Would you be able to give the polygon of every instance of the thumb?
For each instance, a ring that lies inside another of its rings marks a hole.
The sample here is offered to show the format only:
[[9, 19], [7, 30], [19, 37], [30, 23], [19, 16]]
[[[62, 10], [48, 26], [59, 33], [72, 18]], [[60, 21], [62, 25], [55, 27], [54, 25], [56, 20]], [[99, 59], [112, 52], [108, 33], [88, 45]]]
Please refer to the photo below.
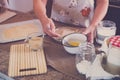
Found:
[[89, 32], [87, 28], [86, 30], [81, 33], [87, 35]]

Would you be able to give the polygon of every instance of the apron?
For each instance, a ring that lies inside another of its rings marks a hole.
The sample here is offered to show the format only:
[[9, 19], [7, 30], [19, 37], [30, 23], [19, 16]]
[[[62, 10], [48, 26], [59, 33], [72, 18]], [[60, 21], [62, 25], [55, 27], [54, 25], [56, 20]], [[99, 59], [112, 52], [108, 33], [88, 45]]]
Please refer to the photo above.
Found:
[[78, 26], [88, 27], [93, 16], [94, 6], [94, 0], [53, 0], [51, 15], [51, 18], [56, 21], [58, 21], [64, 23], [70, 24]]

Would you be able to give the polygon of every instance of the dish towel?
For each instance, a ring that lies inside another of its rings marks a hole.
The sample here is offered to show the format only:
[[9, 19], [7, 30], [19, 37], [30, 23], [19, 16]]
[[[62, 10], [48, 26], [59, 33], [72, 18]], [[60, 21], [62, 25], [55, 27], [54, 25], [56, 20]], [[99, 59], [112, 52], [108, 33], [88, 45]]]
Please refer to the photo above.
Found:
[[16, 15], [16, 13], [11, 11], [6, 10], [4, 13], [0, 14], [0, 23], [1, 23], [6, 20]]
[[0, 72], [0, 80], [15, 80], [11, 78], [4, 74]]
[[[109, 73], [104, 70], [101, 64], [102, 62], [103, 56], [106, 54], [102, 53], [100, 54], [98, 54], [95, 59], [92, 65], [86, 74], [86, 78], [90, 78], [90, 80], [112, 80], [110, 79], [114, 80], [113, 79], [118, 77], [119, 79], [118, 80], [120, 80], [119, 75], [113, 75]], [[118, 79], [114, 79], [116, 80]]]

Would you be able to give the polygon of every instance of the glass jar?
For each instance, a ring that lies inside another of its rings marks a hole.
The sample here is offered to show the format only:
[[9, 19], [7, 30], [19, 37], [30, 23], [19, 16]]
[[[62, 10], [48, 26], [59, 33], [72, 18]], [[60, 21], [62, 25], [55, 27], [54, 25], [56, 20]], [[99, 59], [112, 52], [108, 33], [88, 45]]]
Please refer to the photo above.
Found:
[[44, 35], [37, 32], [34, 33], [30, 34], [26, 37], [25, 43], [26, 41], [27, 45], [28, 46], [29, 46], [31, 50], [36, 51], [37, 51], [42, 48], [43, 48], [43, 41]]
[[111, 45], [111, 47], [109, 47], [107, 58], [107, 62], [108, 72], [109, 72], [116, 75], [120, 74], [120, 47], [115, 46]]
[[98, 44], [102, 44], [105, 38], [108, 37], [114, 36], [116, 33], [116, 26], [115, 22], [107, 20], [104, 20], [100, 22], [97, 27], [96, 36], [96, 41]]
[[107, 64], [108, 70], [107, 71], [113, 74], [120, 74], [120, 36], [111, 36], [113, 37], [109, 38], [109, 45], [107, 57]]
[[75, 59], [76, 63], [76, 67], [79, 73], [84, 74], [86, 74], [89, 69], [95, 58], [95, 48], [93, 44], [88, 42], [84, 43], [79, 46], [79, 54], [76, 54], [76, 61]]

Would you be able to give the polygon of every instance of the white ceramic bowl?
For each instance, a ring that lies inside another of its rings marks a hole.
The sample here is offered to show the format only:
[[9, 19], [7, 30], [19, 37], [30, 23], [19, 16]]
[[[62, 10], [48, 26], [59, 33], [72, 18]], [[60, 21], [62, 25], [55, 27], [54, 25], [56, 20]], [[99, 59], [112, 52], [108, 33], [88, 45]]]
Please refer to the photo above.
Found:
[[79, 45], [82, 43], [87, 41], [87, 37], [85, 35], [78, 33], [74, 33], [67, 35], [63, 38], [62, 43], [64, 48], [68, 53], [73, 54], [77, 54], [79, 51], [79, 46], [70, 46], [66, 45], [66, 41], [67, 42], [71, 39], [76, 41], [80, 41], [80, 44]]

